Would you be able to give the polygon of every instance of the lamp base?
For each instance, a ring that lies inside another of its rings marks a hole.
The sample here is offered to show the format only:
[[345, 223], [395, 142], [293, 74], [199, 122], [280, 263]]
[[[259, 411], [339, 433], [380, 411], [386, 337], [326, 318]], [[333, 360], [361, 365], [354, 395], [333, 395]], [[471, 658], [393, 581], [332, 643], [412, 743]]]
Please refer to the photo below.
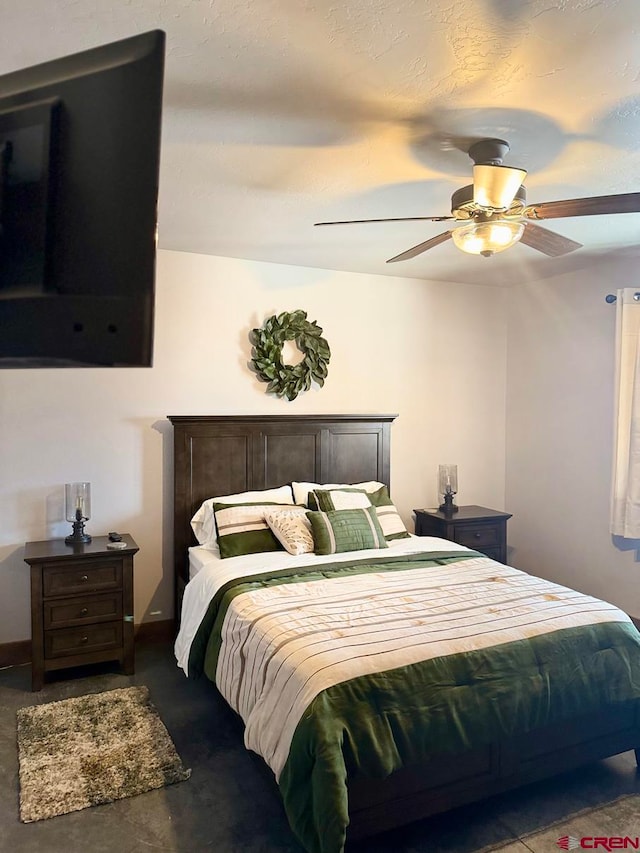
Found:
[[459, 511], [459, 507], [453, 503], [453, 493], [446, 493], [444, 496], [444, 501], [439, 507], [439, 511], [446, 515], [451, 515]]
[[84, 532], [84, 523], [85, 519], [81, 519], [73, 522], [73, 533], [69, 535], [65, 538], [65, 543], [70, 545], [81, 544], [87, 544], [92, 541], [92, 537], [88, 534]]

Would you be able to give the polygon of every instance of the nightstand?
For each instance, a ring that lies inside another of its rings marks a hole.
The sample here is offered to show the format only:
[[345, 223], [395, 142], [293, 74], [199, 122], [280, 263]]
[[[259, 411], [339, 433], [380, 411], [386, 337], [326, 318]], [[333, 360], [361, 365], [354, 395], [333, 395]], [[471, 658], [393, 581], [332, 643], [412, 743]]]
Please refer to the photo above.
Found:
[[507, 547], [506, 536], [506, 524], [511, 514], [475, 505], [459, 506], [458, 512], [447, 516], [438, 509], [415, 509], [415, 533], [420, 536], [434, 536], [450, 540], [480, 552], [505, 564]]
[[125, 674], [134, 674], [133, 578], [133, 558], [139, 548], [131, 536], [124, 534], [125, 549], [107, 550], [108, 536], [94, 536], [89, 544], [67, 545], [63, 538], [26, 543], [24, 559], [31, 567], [32, 669], [32, 690], [41, 690], [47, 672], [88, 664], [118, 660]]

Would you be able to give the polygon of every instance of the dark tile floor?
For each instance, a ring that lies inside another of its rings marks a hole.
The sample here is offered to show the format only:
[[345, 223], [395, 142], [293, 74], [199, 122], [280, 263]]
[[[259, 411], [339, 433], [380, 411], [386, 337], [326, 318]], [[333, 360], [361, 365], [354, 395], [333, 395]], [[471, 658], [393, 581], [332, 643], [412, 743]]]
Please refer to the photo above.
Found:
[[[0, 850], [21, 853], [131, 853], [166, 851], [172, 853], [277, 853], [304, 853], [290, 832], [273, 784], [243, 746], [240, 725], [207, 680], [188, 681], [176, 666], [169, 642], [138, 644], [135, 676], [128, 677], [103, 669], [71, 679], [59, 678], [35, 695], [30, 690], [30, 670], [28, 666], [0, 671]], [[189, 781], [118, 802], [27, 825], [18, 819], [18, 776], [15, 711], [20, 707], [129, 685], [145, 684], [185, 764], [193, 770]], [[546, 782], [535, 785], [350, 846], [349, 853], [470, 853], [499, 845], [502, 853], [531, 853], [521, 838], [585, 808], [610, 801], [628, 793], [640, 793], [640, 777], [631, 752]]]

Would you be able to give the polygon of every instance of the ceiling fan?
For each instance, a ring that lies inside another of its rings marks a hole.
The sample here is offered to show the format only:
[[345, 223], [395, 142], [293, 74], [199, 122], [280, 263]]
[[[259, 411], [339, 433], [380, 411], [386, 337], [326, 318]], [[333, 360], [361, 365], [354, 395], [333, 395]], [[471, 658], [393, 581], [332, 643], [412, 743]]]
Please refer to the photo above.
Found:
[[473, 162], [473, 183], [454, 192], [451, 199], [451, 216], [429, 216], [326, 222], [314, 223], [318, 226], [426, 220], [435, 222], [455, 220], [465, 224], [444, 232], [389, 259], [387, 264], [410, 259], [451, 239], [458, 248], [468, 253], [488, 257], [505, 250], [519, 241], [551, 257], [557, 257], [581, 248], [582, 244], [535, 224], [531, 221], [565, 217], [640, 212], [640, 192], [547, 202], [531, 205], [526, 204], [526, 191], [522, 183], [527, 174], [525, 170], [501, 164], [510, 146], [505, 140], [489, 138], [474, 142], [469, 148], [469, 156]]

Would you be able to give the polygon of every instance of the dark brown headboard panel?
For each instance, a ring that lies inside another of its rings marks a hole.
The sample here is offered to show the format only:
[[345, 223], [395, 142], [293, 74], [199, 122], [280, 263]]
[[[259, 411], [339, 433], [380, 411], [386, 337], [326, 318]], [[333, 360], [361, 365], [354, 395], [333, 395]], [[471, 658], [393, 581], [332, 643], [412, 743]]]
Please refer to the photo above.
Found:
[[177, 599], [176, 608], [180, 605], [183, 588], [188, 580], [188, 547], [195, 543], [189, 520], [203, 501], [210, 497], [278, 486], [296, 481], [347, 483], [374, 480], [390, 485], [390, 426], [396, 415], [285, 415], [281, 416], [168, 416], [174, 428], [174, 545]]

